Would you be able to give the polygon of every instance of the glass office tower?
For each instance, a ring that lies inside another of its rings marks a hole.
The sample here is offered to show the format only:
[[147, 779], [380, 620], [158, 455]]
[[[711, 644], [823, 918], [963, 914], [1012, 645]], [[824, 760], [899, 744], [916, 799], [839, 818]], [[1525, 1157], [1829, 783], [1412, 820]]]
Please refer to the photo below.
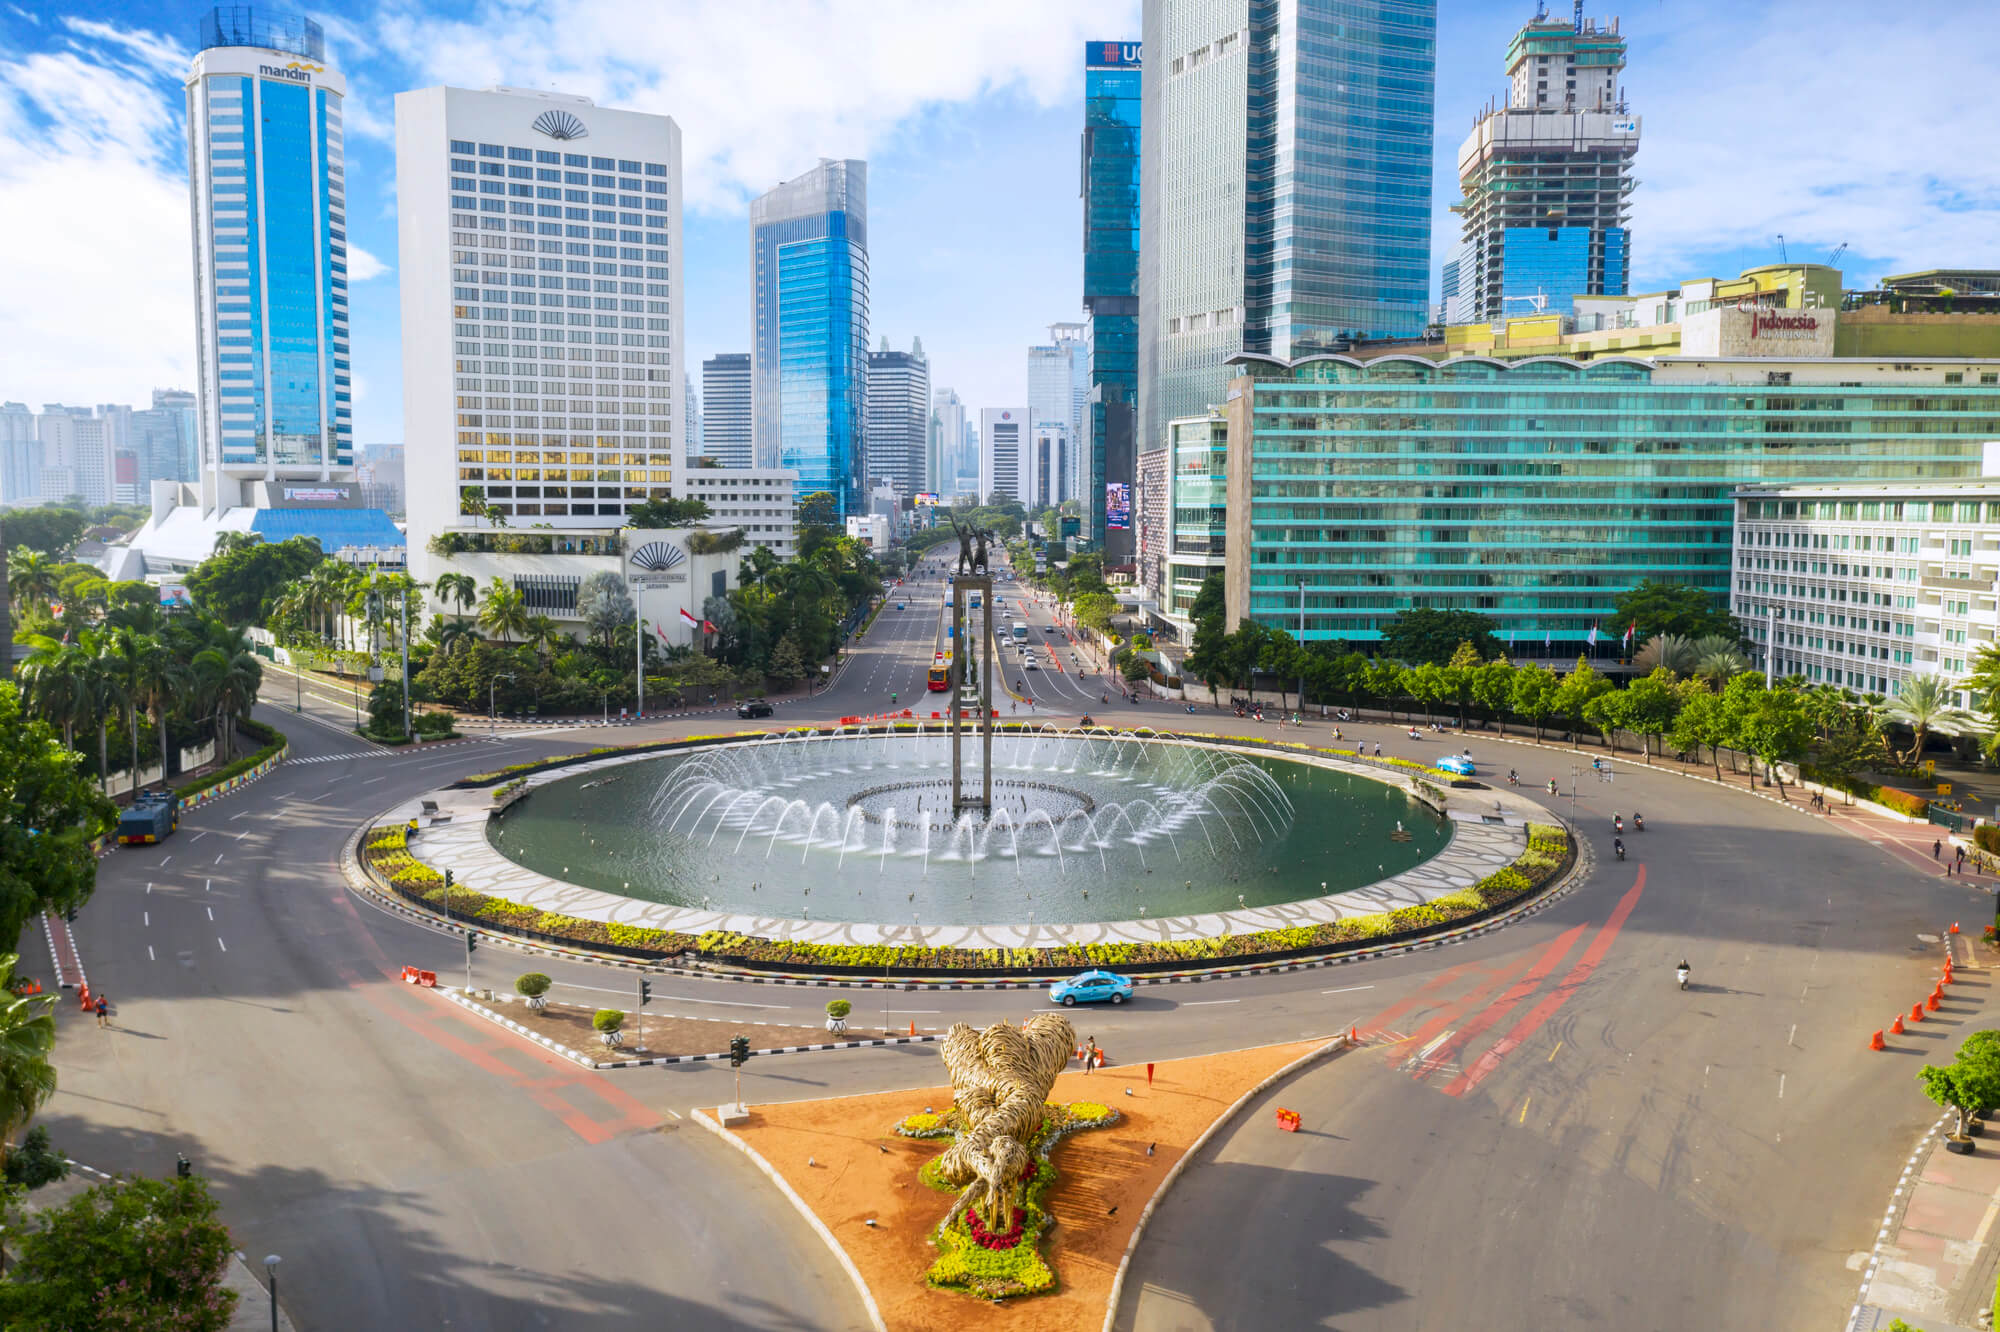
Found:
[[1400, 610], [1467, 609], [1491, 616], [1517, 656], [1574, 660], [1597, 627], [1600, 652], [1609, 651], [1617, 596], [1647, 578], [1697, 585], [1729, 604], [1733, 490], [1751, 484], [1964, 479], [1981, 475], [1987, 442], [2000, 436], [2000, 362], [1904, 365], [1851, 360], [1540, 358], [1509, 365], [1474, 357], [1436, 363], [1405, 355], [1365, 361], [1323, 356], [1289, 366], [1243, 357], [1228, 405], [1228, 612], [1296, 632], [1301, 581], [1306, 589], [1306, 638], [1370, 645]]
[[227, 6], [206, 15], [186, 88], [196, 284], [203, 508], [241, 504], [242, 482], [347, 479], [352, 465], [342, 114], [344, 78], [325, 64], [322, 29], [310, 20]]
[[1417, 337], [1428, 323], [1436, 0], [1147, 0], [1144, 11], [1138, 408], [1140, 448], [1159, 447], [1169, 420], [1200, 415], [1223, 398], [1229, 357], [1248, 351], [1290, 360], [1343, 347], [1353, 338]]
[[1113, 535], [1106, 530], [1106, 483], [1134, 483], [1134, 417], [1137, 394], [1137, 345], [1142, 48], [1139, 42], [1095, 41], [1085, 49], [1085, 123], [1082, 142], [1081, 183], [1084, 217], [1084, 307], [1088, 315], [1086, 334], [1088, 390], [1079, 430], [1084, 437], [1080, 452], [1081, 492], [1091, 544], [1107, 553], [1109, 564], [1126, 563], [1134, 550], [1129, 527]]
[[821, 491], [833, 494], [837, 520], [867, 511], [863, 472], [869, 307], [865, 161], [824, 159], [811, 171], [760, 196], [751, 205], [753, 293], [753, 449], [757, 466], [797, 470], [800, 500]]

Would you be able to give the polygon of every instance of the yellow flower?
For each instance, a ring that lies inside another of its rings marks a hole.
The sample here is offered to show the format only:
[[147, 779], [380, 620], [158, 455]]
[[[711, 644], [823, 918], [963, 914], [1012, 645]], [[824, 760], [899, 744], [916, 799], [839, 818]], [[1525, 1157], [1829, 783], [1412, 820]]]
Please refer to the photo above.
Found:
[[910, 1131], [929, 1131], [942, 1125], [942, 1116], [934, 1113], [914, 1113], [903, 1119], [903, 1127]]
[[1106, 1117], [1110, 1112], [1107, 1106], [1099, 1103], [1083, 1102], [1074, 1102], [1069, 1107], [1071, 1115], [1080, 1120], [1093, 1121]]

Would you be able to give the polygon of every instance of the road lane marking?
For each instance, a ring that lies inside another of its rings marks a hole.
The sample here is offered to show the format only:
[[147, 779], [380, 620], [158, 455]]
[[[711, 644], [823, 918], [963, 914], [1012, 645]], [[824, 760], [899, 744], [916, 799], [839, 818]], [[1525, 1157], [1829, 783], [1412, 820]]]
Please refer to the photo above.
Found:
[[1240, 1002], [1240, 999], [1224, 999], [1220, 1000], [1200, 1001], [1184, 1002], [1178, 1006], [1199, 1006], [1223, 1004], [1231, 1004]]
[[1525, 1124], [1525, 1118], [1531, 1099], [1525, 1097], [1517, 1123], [1521, 1124]]
[[1793, 1023], [1788, 1038], [1788, 1045], [1795, 1045], [1796, 1028], [1797, 1024]]
[[146, 894], [149, 895], [153, 889], [153, 883], [148, 880], [146, 887]]
[[205, 879], [204, 884], [204, 891], [206, 892], [212, 890], [212, 879]]
[[257, 811], [246, 810], [230, 815], [231, 821], [243, 818]]
[[208, 920], [212, 921], [214, 920], [213, 907], [207, 907]]
[[214, 863], [218, 865], [222, 862], [223, 858], [223, 854], [219, 853]]
[[1551, 1050], [1550, 1054], [1545, 1062], [1552, 1062], [1556, 1055], [1560, 1050], [1565, 1042], [1560, 1038], [1555, 1048]]
[[1783, 1099], [1785, 1083], [1785, 1075], [1781, 1073], [1778, 1094], [1779, 1099]]
[[142, 912], [143, 923], [146, 927], [150, 927], [150, 912]]
[[226, 945], [220, 936], [218, 937], [218, 944], [222, 951], [227, 952]]
[[149, 958], [149, 961], [156, 961], [156, 958], [153, 946], [151, 944], [147, 945]]
[[1324, 990], [1319, 993], [1322, 995], [1329, 995], [1354, 992], [1362, 990], [1374, 989], [1374, 985], [1362, 985], [1364, 986], [1347, 987], [1339, 989]]
[[[236, 840], [240, 841], [247, 837], [248, 830], [245, 830], [237, 835]], [[218, 863], [220, 863], [220, 857], [218, 857]]]
[[168, 854], [160, 863], [160, 868], [164, 868], [172, 859], [172, 855]]
[[191, 840], [191, 842], [197, 842], [203, 837], [208, 835], [206, 830], [197, 832]]

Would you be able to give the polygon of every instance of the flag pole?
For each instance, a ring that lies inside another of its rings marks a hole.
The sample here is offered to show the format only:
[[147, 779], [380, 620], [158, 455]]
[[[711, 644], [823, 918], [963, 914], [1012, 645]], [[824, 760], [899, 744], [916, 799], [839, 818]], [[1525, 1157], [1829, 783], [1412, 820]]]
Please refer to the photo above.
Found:
[[643, 720], [644, 700], [643, 658], [645, 649], [643, 617], [640, 613], [638, 599], [635, 595], [635, 650], [636, 692], [637, 704], [635, 716]]

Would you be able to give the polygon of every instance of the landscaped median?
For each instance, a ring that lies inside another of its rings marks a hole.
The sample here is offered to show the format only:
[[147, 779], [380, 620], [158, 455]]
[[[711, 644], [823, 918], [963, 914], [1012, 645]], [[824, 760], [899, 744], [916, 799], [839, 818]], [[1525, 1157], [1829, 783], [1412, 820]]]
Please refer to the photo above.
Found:
[[280, 762], [288, 749], [288, 741], [283, 733], [248, 718], [237, 721], [237, 730], [265, 742], [261, 748], [251, 754], [200, 776], [175, 790], [185, 810], [192, 809], [239, 788], [260, 777]]
[[760, 970], [794, 970], [870, 976], [1058, 975], [1093, 966], [1159, 971], [1184, 966], [1271, 962], [1399, 944], [1506, 911], [1560, 878], [1573, 861], [1574, 849], [1566, 830], [1556, 825], [1529, 824], [1526, 845], [1514, 861], [1470, 886], [1423, 904], [1311, 925], [1205, 938], [1004, 949], [980, 949], [794, 942], [723, 931], [695, 935], [567, 916], [453, 886], [448, 893], [441, 874], [411, 856], [402, 826], [377, 828], [362, 839], [360, 860], [374, 880], [418, 908], [449, 914], [454, 921], [539, 942], [604, 949], [645, 961], [681, 957]]

